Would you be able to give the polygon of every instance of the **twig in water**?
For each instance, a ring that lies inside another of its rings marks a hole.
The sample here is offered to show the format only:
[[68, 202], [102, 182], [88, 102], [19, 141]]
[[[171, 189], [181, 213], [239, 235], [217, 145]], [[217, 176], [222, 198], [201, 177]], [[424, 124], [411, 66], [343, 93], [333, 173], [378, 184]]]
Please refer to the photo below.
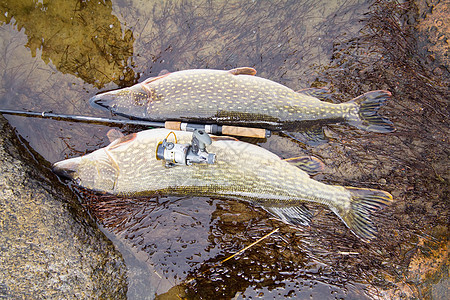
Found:
[[[217, 266], [232, 258], [241, 253], [260, 242], [273, 234], [279, 231], [279, 227], [271, 232], [260, 238], [256, 241], [240, 250], [234, 254], [223, 260], [215, 264], [214, 265], [203, 272], [201, 273], [203, 274], [205, 273], [212, 268]], [[196, 277], [187, 281], [186, 283], [189, 283], [196, 279], [198, 277]]]
[[247, 246], [234, 254], [225, 259], [220, 262], [219, 263], [219, 264], [223, 263], [228, 260], [239, 254], [256, 244], [268, 237], [274, 233], [280, 230], [278, 228], [276, 229], [262, 237], [248, 246]]

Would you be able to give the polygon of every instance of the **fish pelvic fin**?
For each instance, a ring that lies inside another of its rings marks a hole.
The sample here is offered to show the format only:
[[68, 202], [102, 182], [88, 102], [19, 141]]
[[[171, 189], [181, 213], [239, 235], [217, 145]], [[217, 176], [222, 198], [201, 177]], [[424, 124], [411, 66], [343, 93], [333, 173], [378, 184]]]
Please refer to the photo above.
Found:
[[371, 215], [377, 210], [390, 204], [394, 200], [391, 194], [385, 191], [372, 189], [345, 187], [350, 192], [351, 196], [349, 207], [345, 208], [332, 207], [332, 210], [343, 220], [346, 225], [353, 233], [367, 243], [376, 236], [377, 230], [371, 219]]
[[325, 164], [319, 159], [315, 157], [311, 156], [299, 156], [301, 157], [296, 157], [284, 159], [286, 161], [293, 165], [297, 166], [299, 168], [307, 173], [311, 176], [317, 175], [317, 174], [322, 172], [325, 168]]
[[389, 91], [383, 90], [378, 90], [374, 91], [368, 92], [353, 99], [346, 103], [354, 103], [358, 105], [358, 110], [356, 115], [352, 115], [346, 120], [349, 124], [363, 130], [374, 132], [384, 133], [391, 132], [395, 130], [393, 123], [386, 118], [378, 114], [379, 108], [384, 105], [386, 101], [390, 98], [391, 94]]
[[272, 214], [275, 217], [285, 223], [290, 225], [301, 226], [308, 226], [311, 224], [311, 220], [313, 216], [311, 212], [304, 204], [299, 204], [301, 205], [289, 207], [271, 206], [262, 206], [265, 210]]

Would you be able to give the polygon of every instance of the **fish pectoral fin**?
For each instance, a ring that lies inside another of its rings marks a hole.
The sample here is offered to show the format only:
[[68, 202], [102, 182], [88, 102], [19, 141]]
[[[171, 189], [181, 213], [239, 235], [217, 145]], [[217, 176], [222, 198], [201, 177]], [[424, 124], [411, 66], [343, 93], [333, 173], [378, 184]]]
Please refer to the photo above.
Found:
[[321, 160], [315, 157], [311, 156], [299, 156], [301, 157], [296, 157], [284, 159], [286, 161], [293, 165], [297, 166], [299, 168], [307, 173], [311, 176], [315, 175], [324, 171], [325, 165]]
[[116, 129], [110, 129], [106, 134], [108, 138], [110, 143], [111, 143], [116, 140], [123, 137], [124, 135], [123, 133]]
[[162, 76], [170, 73], [171, 72], [166, 69], [164, 69], [162, 70], [158, 73], [158, 76]]
[[137, 136], [136, 132], [125, 136], [123, 134], [122, 137], [119, 138], [114, 140], [108, 147], [108, 150], [112, 150], [124, 145], [130, 142], [134, 141]]
[[292, 225], [310, 226], [311, 220], [313, 216], [311, 212], [305, 205], [302, 204], [298, 206], [278, 207], [270, 207], [262, 206], [264, 209], [285, 223]]
[[141, 84], [145, 85], [155, 81], [163, 78], [171, 74], [170, 71], [169, 73], [165, 73], [165, 74], [154, 77], [151, 77], [147, 79], [143, 82]]
[[308, 88], [300, 90], [297, 91], [297, 93], [303, 94], [317, 98], [324, 101], [330, 102], [332, 97], [331, 96], [331, 92], [328, 88], [324, 87], [320, 88]]
[[249, 67], [238, 67], [240, 68], [236, 68], [228, 71], [234, 75], [252, 75], [252, 76], [256, 75], [257, 71], [253, 68]]

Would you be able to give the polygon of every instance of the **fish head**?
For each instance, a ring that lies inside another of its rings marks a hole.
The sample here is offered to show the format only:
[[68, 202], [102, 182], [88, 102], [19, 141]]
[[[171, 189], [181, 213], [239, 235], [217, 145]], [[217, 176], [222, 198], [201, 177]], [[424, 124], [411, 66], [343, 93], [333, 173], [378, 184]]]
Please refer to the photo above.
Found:
[[[89, 100], [91, 106], [108, 110], [114, 113], [127, 116], [131, 116], [144, 119], [147, 108], [155, 96], [154, 90], [141, 84], [137, 84], [130, 87], [98, 94]], [[136, 112], [142, 112], [142, 115], [136, 115]]]
[[67, 159], [54, 164], [52, 168], [53, 172], [62, 177], [70, 179], [80, 186], [93, 190], [102, 191], [113, 192], [118, 178], [118, 171], [116, 166], [109, 156], [101, 149], [84, 156]]
[[76, 158], [72, 158], [57, 162], [52, 167], [52, 171], [61, 177], [74, 180], [78, 177], [77, 172], [79, 164], [80, 166], [81, 157], [74, 157]]

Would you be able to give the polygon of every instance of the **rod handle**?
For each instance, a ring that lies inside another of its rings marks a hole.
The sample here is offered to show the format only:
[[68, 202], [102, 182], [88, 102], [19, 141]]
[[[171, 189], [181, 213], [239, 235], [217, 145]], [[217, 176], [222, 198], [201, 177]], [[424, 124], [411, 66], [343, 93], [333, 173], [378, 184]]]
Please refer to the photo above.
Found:
[[[221, 128], [221, 132], [219, 131], [220, 134], [225, 135], [238, 136], [247, 137], [251, 137], [264, 139], [270, 136], [270, 132], [265, 129], [261, 128], [257, 128], [243, 127], [223, 125]], [[166, 121], [164, 128], [172, 130], [185, 130], [190, 125], [188, 124], [177, 121]], [[186, 126], [182, 126], [183, 123]]]
[[251, 137], [264, 139], [270, 135], [266, 130], [267, 129], [258, 128], [242, 127], [223, 125], [222, 128], [222, 134], [225, 135], [240, 136], [247, 137]]
[[175, 130], [181, 130], [181, 122], [175, 121], [166, 121], [164, 124], [166, 125], [164, 126], [166, 129]]

